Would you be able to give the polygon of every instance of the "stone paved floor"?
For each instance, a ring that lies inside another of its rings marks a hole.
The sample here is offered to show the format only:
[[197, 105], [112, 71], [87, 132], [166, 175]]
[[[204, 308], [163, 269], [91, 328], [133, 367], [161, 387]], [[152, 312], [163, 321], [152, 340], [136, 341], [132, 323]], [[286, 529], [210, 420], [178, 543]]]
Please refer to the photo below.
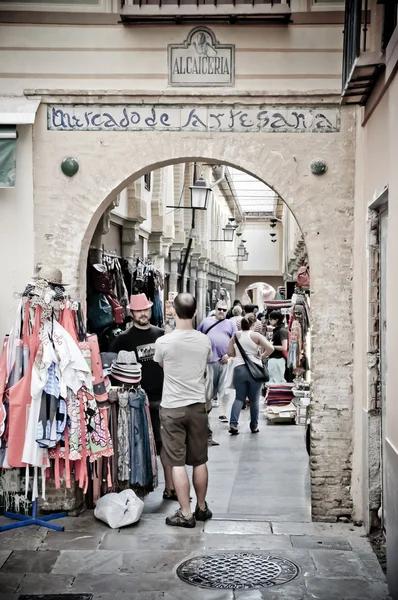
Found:
[[[280, 425], [266, 426], [265, 419], [260, 423], [261, 433], [252, 436], [247, 425], [248, 414], [242, 413], [241, 435], [232, 438], [227, 434], [228, 426], [217, 422], [217, 413], [213, 411], [214, 434], [221, 446], [210, 448], [210, 472], [209, 503], [214, 513], [212, 520], [191, 530], [168, 528], [164, 522], [165, 515], [176, 509], [176, 504], [162, 500], [162, 485], [146, 499], [144, 514], [138, 524], [121, 530], [112, 530], [94, 518], [90, 510], [79, 517], [60, 520], [65, 526], [65, 532], [59, 533], [41, 529], [29, 528], [0, 533], [0, 600], [17, 600], [19, 594], [92, 593], [95, 600], [113, 600], [117, 597], [135, 600], [281, 600], [385, 600], [389, 598], [384, 575], [362, 528], [346, 524], [329, 524], [311, 523], [308, 459], [305, 452], [303, 427]], [[300, 573], [293, 581], [273, 588], [236, 591], [204, 590], [182, 582], [176, 575], [176, 568], [183, 560], [197, 555], [238, 550], [259, 552], [284, 557], [299, 565]]]

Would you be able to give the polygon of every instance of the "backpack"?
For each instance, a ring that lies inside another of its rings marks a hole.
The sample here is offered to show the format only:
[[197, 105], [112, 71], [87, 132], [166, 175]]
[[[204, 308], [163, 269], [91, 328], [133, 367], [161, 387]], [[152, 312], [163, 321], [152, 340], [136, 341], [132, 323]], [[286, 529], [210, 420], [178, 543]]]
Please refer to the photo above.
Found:
[[95, 329], [99, 329], [114, 323], [112, 308], [104, 294], [99, 293], [95, 293], [88, 297], [87, 308], [87, 313], [91, 326]]

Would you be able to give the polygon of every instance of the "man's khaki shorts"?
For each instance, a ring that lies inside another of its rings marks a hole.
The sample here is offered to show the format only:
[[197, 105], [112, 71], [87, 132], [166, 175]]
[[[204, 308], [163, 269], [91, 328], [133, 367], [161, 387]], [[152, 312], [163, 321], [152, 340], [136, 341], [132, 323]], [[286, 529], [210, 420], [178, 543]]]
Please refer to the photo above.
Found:
[[182, 466], [187, 465], [194, 466], [198, 466], [206, 463], [208, 459], [208, 447], [207, 424], [208, 420], [205, 403], [196, 403], [180, 408], [165, 408], [161, 407], [160, 411], [161, 433], [162, 444], [161, 457], [164, 465], [173, 466]]

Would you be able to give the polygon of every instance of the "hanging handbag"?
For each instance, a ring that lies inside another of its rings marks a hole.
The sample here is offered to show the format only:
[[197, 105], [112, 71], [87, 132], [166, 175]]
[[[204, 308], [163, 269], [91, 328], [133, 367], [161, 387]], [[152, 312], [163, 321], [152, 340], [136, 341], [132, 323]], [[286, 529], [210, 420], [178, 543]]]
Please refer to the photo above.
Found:
[[234, 340], [249, 371], [251, 375], [256, 381], [265, 382], [269, 382], [269, 374], [268, 370], [266, 366], [262, 364], [261, 366], [252, 361], [247, 354], [241, 345], [236, 335], [235, 334]]
[[95, 329], [99, 329], [112, 324], [114, 320], [112, 308], [104, 294], [96, 293], [88, 297], [87, 308], [88, 319], [91, 325]]
[[297, 280], [297, 286], [300, 287], [310, 287], [310, 268], [308, 264], [304, 264], [298, 269]]
[[104, 264], [91, 264], [91, 280], [93, 287], [96, 292], [101, 292], [106, 294], [111, 292], [113, 288], [113, 283], [111, 280], [111, 275]]
[[105, 295], [112, 309], [114, 322], [119, 325], [124, 323], [125, 317], [126, 316], [124, 307], [120, 303], [118, 299], [114, 293], [109, 293], [105, 294]]

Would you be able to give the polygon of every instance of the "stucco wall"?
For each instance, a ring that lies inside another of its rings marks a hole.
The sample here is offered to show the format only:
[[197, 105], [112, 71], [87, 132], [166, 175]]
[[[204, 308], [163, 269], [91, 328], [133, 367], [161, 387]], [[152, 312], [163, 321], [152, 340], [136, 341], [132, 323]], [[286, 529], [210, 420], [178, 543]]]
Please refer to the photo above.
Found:
[[[392, 84], [366, 126], [363, 136], [363, 205], [366, 211], [368, 205], [388, 186], [389, 233], [388, 238], [387, 275], [388, 282], [387, 297], [387, 354], [390, 366], [387, 377], [387, 437], [398, 452], [398, 405], [396, 401], [394, 392], [398, 387], [398, 371], [391, 366], [395, 350], [398, 328], [395, 316], [395, 305], [398, 294], [398, 281], [396, 275], [396, 257], [398, 253], [398, 238], [396, 234], [396, 229], [398, 222], [398, 173], [397, 169], [398, 153], [397, 139], [398, 133], [398, 118], [396, 112], [396, 108], [398, 104], [398, 80], [396, 76]], [[367, 406], [366, 398], [363, 405]]]
[[[12, 188], [0, 188], [0, 254], [2, 261], [1, 307], [0, 314], [0, 340], [9, 332], [15, 319], [16, 311], [16, 299], [14, 295], [22, 293], [29, 278], [34, 275], [33, 193], [32, 150], [32, 126], [18, 126], [17, 155], [17, 165], [16, 186]], [[56, 208], [52, 206], [50, 210], [55, 212]]]
[[[283, 253], [283, 228], [279, 222], [275, 229], [271, 229], [268, 222], [259, 222], [255, 223], [248, 221], [245, 225], [242, 238], [246, 240], [246, 247], [249, 254], [248, 260], [239, 262], [239, 275], [244, 276], [250, 275], [258, 277], [261, 282], [263, 276], [279, 276], [283, 274], [283, 267], [282, 263]], [[275, 232], [277, 241], [272, 244], [270, 234]]]
[[[312, 268], [311, 297], [313, 333], [313, 402], [312, 406], [313, 444], [311, 461], [313, 518], [320, 520], [332, 520], [351, 513], [352, 505], [350, 490], [352, 445], [351, 417], [353, 408], [352, 375], [352, 258], [354, 179], [354, 115], [351, 109], [342, 109], [341, 133], [291, 134], [212, 133], [148, 132], [121, 133], [113, 132], [47, 132], [46, 107], [41, 105], [35, 127], [34, 164], [35, 182], [35, 261], [46, 260], [61, 267], [67, 280], [73, 282], [72, 289], [81, 294], [84, 290], [86, 256], [89, 243], [98, 220], [112, 197], [130, 182], [149, 169], [186, 160], [212, 160], [241, 168], [262, 180], [275, 189], [293, 211], [303, 231]], [[73, 179], [65, 178], [59, 166], [63, 156], [73, 156], [80, 162], [80, 170]], [[320, 177], [311, 174], [308, 163], [315, 157], [321, 157], [329, 164], [326, 174]], [[345, 317], [344, 328], [340, 325], [342, 313]], [[50, 210], [56, 204], [58, 211]]]
[[[398, 154], [398, 120], [396, 108], [398, 104], [398, 79], [396, 75], [381, 101], [366, 125], [358, 134], [358, 143], [361, 147], [361, 153], [357, 165], [362, 181], [357, 193], [357, 213], [360, 217], [359, 225], [362, 229], [362, 240], [358, 240], [358, 248], [362, 246], [362, 253], [358, 254], [354, 273], [355, 279], [355, 298], [359, 299], [359, 295], [368, 283], [370, 272], [370, 249], [366, 248], [365, 225], [368, 214], [368, 207], [384, 190], [388, 185], [388, 233], [387, 256], [387, 317], [386, 350], [387, 362], [386, 392], [386, 438], [383, 445], [383, 462], [386, 475], [383, 496], [387, 545], [387, 575], [390, 592], [393, 598], [398, 598], [398, 572], [395, 568], [398, 551], [398, 522], [397, 499], [398, 459], [398, 405], [396, 397], [398, 382], [398, 373], [394, 363], [397, 345], [398, 327], [396, 316], [396, 300], [398, 293], [398, 281], [396, 275], [396, 259], [398, 251], [398, 238], [396, 234], [398, 223], [398, 172], [397, 168]], [[360, 352], [360, 343], [363, 349], [368, 348], [369, 321], [365, 320], [371, 305], [365, 306], [365, 302], [370, 298], [367, 292], [355, 317], [356, 340], [357, 344], [354, 377], [357, 394], [362, 393], [363, 448], [363, 467], [365, 518], [369, 526], [367, 510], [372, 500], [373, 487], [380, 484], [380, 480], [373, 481], [369, 468], [380, 460], [380, 415], [376, 423], [376, 428], [372, 426], [372, 414], [368, 412], [371, 405], [366, 375], [367, 369], [365, 351]]]
[[[21, 93], [25, 89], [83, 89], [165, 90], [168, 86], [167, 75], [167, 44], [184, 42], [192, 27], [188, 25], [171, 26], [157, 26], [125, 27], [121, 25], [93, 26], [52, 26], [3, 24], [0, 28], [0, 93]], [[340, 91], [341, 69], [342, 25], [296, 25], [290, 26], [276, 25], [270, 26], [242, 26], [216, 25], [212, 28], [221, 43], [236, 45], [236, 65], [235, 90], [291, 90], [310, 91], [327, 90]]]

